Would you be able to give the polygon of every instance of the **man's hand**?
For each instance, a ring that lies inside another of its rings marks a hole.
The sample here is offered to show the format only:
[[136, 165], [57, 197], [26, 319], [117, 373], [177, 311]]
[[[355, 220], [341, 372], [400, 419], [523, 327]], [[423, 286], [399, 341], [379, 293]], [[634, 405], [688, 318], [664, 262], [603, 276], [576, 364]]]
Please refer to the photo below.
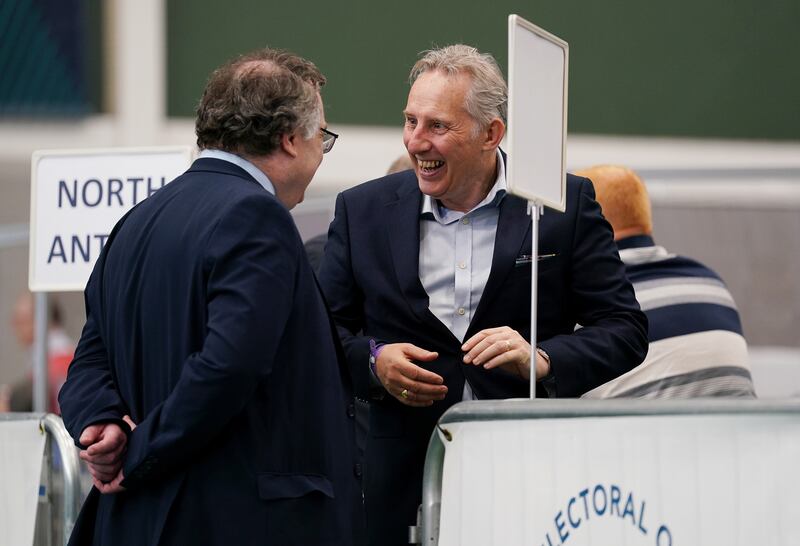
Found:
[[127, 442], [127, 437], [124, 431], [115, 423], [104, 423], [87, 426], [84, 430], [79, 440], [80, 444], [87, 447], [79, 453], [81, 459], [87, 462], [91, 476], [101, 482], [109, 482], [117, 475], [122, 465], [122, 458]]
[[386, 344], [382, 349], [376, 361], [376, 373], [381, 383], [388, 392], [403, 404], [416, 407], [424, 407], [432, 405], [434, 401], [444, 399], [448, 389], [444, 384], [441, 376], [417, 366], [413, 361], [431, 362], [438, 357], [438, 353], [428, 351], [408, 343]]
[[[101, 493], [115, 493], [125, 490], [119, 485], [124, 478], [122, 472], [122, 462], [127, 442], [127, 435], [116, 423], [104, 423], [89, 426], [84, 429], [79, 440], [80, 444], [88, 447], [79, 453], [80, 458], [86, 462], [94, 484]], [[127, 414], [123, 419], [133, 430], [135, 425]]]
[[[518, 332], [506, 326], [482, 330], [473, 336], [462, 345], [462, 350], [466, 353], [463, 359], [463, 363], [479, 366], [489, 369], [500, 367], [525, 379], [530, 379], [530, 364], [531, 346]], [[550, 370], [550, 364], [537, 352], [535, 367], [536, 379], [540, 379], [546, 376]]]
[[123, 471], [121, 467], [116, 476], [110, 482], [102, 482], [93, 477], [92, 480], [93, 484], [101, 494], [110, 494], [124, 492], [126, 489], [120, 485], [124, 478]]

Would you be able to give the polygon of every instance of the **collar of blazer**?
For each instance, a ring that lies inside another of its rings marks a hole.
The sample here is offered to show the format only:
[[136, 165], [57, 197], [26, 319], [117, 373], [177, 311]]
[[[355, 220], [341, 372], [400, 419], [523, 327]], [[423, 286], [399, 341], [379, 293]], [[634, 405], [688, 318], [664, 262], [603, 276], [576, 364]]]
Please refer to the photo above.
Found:
[[260, 184], [249, 173], [240, 167], [228, 161], [214, 158], [198, 158], [194, 162], [186, 172], [207, 172], [228, 175], [238, 177], [249, 181], [256, 184]]

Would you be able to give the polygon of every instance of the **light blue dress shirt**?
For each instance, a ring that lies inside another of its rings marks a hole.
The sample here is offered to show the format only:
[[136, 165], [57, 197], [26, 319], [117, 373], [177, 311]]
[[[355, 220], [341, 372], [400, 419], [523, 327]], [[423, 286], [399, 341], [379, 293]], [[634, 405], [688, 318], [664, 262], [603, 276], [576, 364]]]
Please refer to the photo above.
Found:
[[[450, 210], [428, 195], [423, 195], [420, 223], [419, 277], [429, 297], [429, 309], [459, 340], [463, 341], [490, 274], [499, 215], [499, 206], [507, 190], [504, 161], [498, 150], [497, 176], [494, 184], [485, 198], [467, 213]], [[466, 381], [462, 398], [466, 400], [474, 399], [471, 388]]]
[[234, 164], [240, 167], [250, 174], [261, 186], [273, 195], [277, 195], [273, 185], [265, 173], [253, 164], [240, 156], [225, 151], [213, 149], [207, 149], [201, 151], [197, 158], [210, 158], [223, 160]]

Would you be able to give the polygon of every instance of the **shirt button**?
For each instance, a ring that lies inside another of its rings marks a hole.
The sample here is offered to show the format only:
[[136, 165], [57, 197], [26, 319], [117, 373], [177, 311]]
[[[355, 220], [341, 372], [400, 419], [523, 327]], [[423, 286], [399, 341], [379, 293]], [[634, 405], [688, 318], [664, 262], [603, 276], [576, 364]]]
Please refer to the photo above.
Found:
[[359, 462], [354, 465], [354, 472], [355, 476], [359, 478], [362, 477], [363, 472], [362, 470], [362, 466]]
[[470, 223], [470, 219], [466, 217], [464, 217], [463, 219], [462, 217], [461, 223], [466, 225]]
[[347, 407], [347, 416], [351, 418], [354, 418], [355, 414], [355, 408], [354, 404], [349, 404]]
[[457, 311], [459, 315], [465, 315], [465, 309], [462, 307], [457, 310]]
[[466, 264], [464, 262], [460, 262], [458, 265], [459, 268], [462, 269], [462, 270], [466, 268]]

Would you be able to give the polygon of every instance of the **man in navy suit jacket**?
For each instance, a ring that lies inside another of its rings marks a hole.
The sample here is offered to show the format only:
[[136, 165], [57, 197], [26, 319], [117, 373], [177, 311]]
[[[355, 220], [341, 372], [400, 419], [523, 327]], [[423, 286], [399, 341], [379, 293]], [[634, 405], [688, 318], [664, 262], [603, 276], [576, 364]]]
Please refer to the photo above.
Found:
[[59, 398], [65, 423], [89, 464], [95, 486], [84, 505], [71, 540], [72, 544], [352, 545], [360, 511], [360, 493], [354, 467], [351, 385], [336, 333], [288, 209], [302, 200], [304, 192], [336, 136], [326, 131], [319, 89], [326, 80], [313, 64], [287, 52], [265, 49], [237, 59], [214, 72], [201, 99], [196, 128], [201, 155], [188, 171], [129, 212], [114, 228], [86, 288], [87, 322]]
[[[374, 546], [405, 544], [420, 501], [423, 464], [430, 435], [444, 410], [463, 399], [491, 399], [528, 396], [530, 373], [536, 373], [539, 396], [575, 397], [633, 368], [644, 358], [647, 346], [646, 324], [617, 253], [611, 231], [594, 199], [591, 184], [585, 179], [568, 176], [566, 213], [545, 213], [540, 223], [539, 257], [531, 257], [531, 224], [526, 201], [506, 193], [504, 157], [498, 147], [505, 131], [507, 88], [494, 59], [468, 46], [458, 45], [428, 52], [412, 69], [412, 85], [405, 110], [404, 142], [415, 168], [358, 186], [339, 195], [319, 278], [339, 329], [358, 396], [372, 396], [364, 481], [368, 540]], [[529, 362], [531, 261], [538, 258], [538, 353], [534, 363]]]

